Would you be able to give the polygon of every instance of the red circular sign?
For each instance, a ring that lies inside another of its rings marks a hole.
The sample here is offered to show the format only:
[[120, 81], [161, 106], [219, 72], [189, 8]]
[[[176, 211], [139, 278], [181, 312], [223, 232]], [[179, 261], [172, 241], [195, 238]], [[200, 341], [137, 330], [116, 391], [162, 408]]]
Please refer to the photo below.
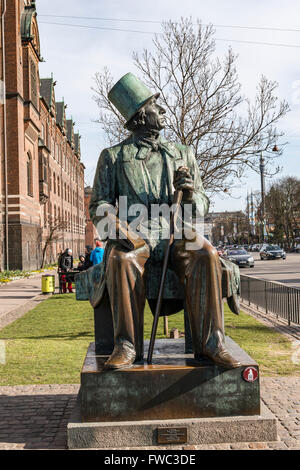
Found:
[[258, 371], [256, 368], [252, 367], [247, 367], [243, 372], [243, 377], [245, 381], [250, 382], [250, 383], [255, 381], [258, 377]]

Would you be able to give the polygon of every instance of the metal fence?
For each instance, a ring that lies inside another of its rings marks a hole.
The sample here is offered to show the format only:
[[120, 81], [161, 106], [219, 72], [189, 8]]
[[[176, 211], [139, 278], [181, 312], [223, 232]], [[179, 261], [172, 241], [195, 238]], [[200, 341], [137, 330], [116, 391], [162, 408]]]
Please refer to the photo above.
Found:
[[266, 313], [271, 313], [286, 320], [288, 324], [292, 323], [300, 324], [300, 289], [289, 287], [280, 283], [259, 279], [241, 274], [241, 298], [244, 303], [264, 309]]

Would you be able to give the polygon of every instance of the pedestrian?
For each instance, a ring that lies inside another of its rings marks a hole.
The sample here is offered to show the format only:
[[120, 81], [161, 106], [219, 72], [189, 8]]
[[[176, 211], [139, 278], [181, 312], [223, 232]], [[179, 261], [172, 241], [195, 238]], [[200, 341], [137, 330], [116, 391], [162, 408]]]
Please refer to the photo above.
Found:
[[86, 270], [92, 266], [94, 266], [93, 265], [90, 259], [91, 251], [92, 253], [93, 249], [91, 245], [86, 245], [85, 250], [85, 256], [84, 269], [82, 270]]
[[79, 258], [79, 262], [77, 268], [79, 271], [83, 271], [84, 269], [85, 260], [85, 256], [84, 255], [80, 255]]
[[73, 293], [72, 287], [72, 283], [71, 281], [67, 281], [67, 276], [66, 274], [73, 269], [73, 261], [72, 250], [68, 248], [67, 248], [63, 254], [61, 255], [59, 268], [62, 274], [61, 278], [61, 282], [63, 293], [66, 293], [68, 287], [69, 293]]
[[100, 239], [96, 237], [95, 242], [96, 247], [92, 252], [91, 251], [90, 260], [93, 266], [94, 265], [101, 263], [103, 259], [104, 251], [103, 245]]
[[63, 252], [61, 249], [59, 253], [58, 252], [58, 257], [57, 261], [58, 267], [60, 270], [60, 265], [61, 259]]

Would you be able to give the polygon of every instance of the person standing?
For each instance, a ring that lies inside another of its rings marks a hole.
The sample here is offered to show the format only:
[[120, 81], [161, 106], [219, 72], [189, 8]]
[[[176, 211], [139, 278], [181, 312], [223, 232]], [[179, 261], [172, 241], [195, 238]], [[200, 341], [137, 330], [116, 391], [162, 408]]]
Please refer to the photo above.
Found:
[[59, 267], [62, 274], [62, 287], [63, 293], [66, 293], [68, 287], [69, 293], [73, 293], [72, 286], [72, 282], [70, 281], [67, 282], [67, 278], [66, 273], [68, 273], [73, 267], [73, 261], [72, 250], [68, 248], [67, 248], [63, 254], [61, 255]]
[[85, 258], [83, 270], [86, 270], [92, 266], [94, 266], [93, 265], [90, 259], [91, 251], [92, 253], [93, 249], [91, 245], [86, 245], [85, 250]]
[[101, 263], [103, 259], [104, 251], [103, 245], [101, 241], [97, 238], [95, 241], [96, 246], [94, 250], [91, 253], [90, 258], [90, 262], [94, 265]]

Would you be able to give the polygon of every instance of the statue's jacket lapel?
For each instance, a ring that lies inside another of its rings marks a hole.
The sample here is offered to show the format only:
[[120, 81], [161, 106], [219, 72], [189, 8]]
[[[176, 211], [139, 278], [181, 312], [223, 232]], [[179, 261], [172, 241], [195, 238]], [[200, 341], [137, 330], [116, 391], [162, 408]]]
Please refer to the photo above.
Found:
[[[117, 172], [121, 175], [123, 172], [127, 181], [127, 192], [119, 191], [120, 194], [126, 195], [131, 199], [132, 191], [140, 202], [146, 205], [148, 204], [147, 185], [142, 167], [147, 156], [151, 149], [146, 146], [138, 146], [135, 142], [131, 142], [122, 146], [122, 157], [120, 163], [123, 167], [123, 171]], [[174, 194], [173, 180], [175, 170], [187, 163], [179, 149], [174, 144], [161, 140], [161, 151], [166, 163], [167, 172], [168, 194]], [[122, 176], [121, 177], [120, 184], [124, 191], [124, 182]], [[139, 201], [128, 201], [128, 203], [133, 203]]]

